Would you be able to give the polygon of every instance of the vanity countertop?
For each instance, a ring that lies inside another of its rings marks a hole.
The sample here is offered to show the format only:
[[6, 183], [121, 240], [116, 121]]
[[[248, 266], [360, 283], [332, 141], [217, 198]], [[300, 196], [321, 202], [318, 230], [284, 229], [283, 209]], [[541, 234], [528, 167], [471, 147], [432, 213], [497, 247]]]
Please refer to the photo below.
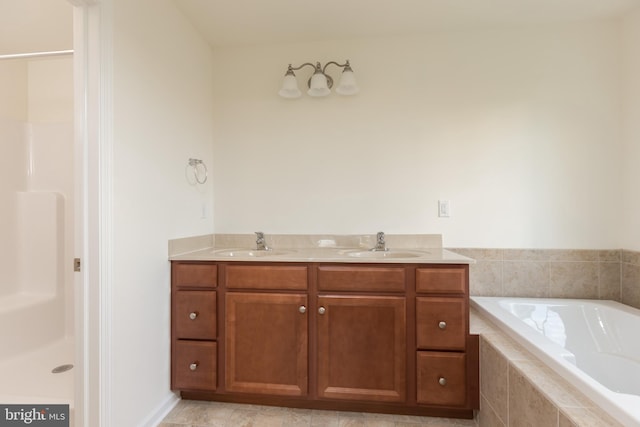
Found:
[[378, 263], [453, 264], [473, 264], [474, 260], [443, 248], [441, 237], [437, 235], [385, 235], [387, 250], [381, 251], [370, 250], [375, 246], [375, 236], [361, 235], [266, 235], [268, 250], [256, 250], [255, 235], [237, 235], [221, 234], [173, 240], [169, 242], [169, 260], [174, 261], [219, 261], [284, 262]]

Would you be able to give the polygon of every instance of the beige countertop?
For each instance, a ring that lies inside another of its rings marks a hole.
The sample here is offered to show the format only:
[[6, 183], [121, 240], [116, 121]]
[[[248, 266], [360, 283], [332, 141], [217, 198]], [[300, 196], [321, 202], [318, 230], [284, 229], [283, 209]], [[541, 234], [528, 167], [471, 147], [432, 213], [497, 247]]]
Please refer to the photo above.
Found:
[[344, 263], [386, 263], [447, 264], [472, 264], [474, 260], [442, 248], [442, 240], [440, 235], [385, 235], [387, 251], [370, 251], [375, 245], [375, 235], [265, 235], [269, 250], [256, 250], [255, 235], [249, 234], [218, 234], [173, 240], [169, 242], [169, 260], [174, 261], [242, 261], [265, 262], [321, 262]]

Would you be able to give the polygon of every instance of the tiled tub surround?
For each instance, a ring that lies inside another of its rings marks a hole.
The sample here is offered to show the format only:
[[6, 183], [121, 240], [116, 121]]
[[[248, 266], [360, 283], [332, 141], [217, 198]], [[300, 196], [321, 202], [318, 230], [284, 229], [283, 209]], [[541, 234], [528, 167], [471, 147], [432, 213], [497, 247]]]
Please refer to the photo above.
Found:
[[640, 309], [640, 252], [625, 250], [583, 250], [501, 249], [451, 248], [453, 252], [475, 259], [477, 263], [470, 265], [470, 295], [475, 296], [502, 296], [525, 297], [611, 299]]
[[478, 427], [516, 427], [525, 426], [548, 427], [623, 427], [592, 403], [588, 398], [546, 366], [533, 355], [506, 335], [472, 308], [471, 313], [471, 333], [480, 334], [480, 410], [477, 417]]

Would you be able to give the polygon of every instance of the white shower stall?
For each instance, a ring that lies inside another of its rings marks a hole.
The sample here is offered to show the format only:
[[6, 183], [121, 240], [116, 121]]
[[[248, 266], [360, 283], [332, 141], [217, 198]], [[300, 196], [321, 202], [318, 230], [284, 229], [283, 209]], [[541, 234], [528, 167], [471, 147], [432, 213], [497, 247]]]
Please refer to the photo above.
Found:
[[2, 175], [0, 182], [0, 337], [0, 403], [68, 403], [73, 406], [74, 370], [54, 369], [64, 365], [74, 365], [73, 316], [73, 258], [74, 148], [73, 119], [73, 65], [71, 55], [56, 57], [0, 60], [0, 168]]

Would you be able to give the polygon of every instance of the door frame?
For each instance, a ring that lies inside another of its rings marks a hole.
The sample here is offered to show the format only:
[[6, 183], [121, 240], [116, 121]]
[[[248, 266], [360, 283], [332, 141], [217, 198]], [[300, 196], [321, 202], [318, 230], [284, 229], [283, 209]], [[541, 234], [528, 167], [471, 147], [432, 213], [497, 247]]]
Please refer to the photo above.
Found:
[[112, 128], [113, 119], [112, 98], [112, 0], [67, 0], [73, 5], [74, 63], [74, 80], [75, 198], [74, 257], [81, 258], [81, 272], [74, 274], [74, 309], [75, 369], [74, 422], [76, 426], [111, 426], [112, 381], [111, 338], [113, 237], [112, 216], [112, 149], [113, 145]]

